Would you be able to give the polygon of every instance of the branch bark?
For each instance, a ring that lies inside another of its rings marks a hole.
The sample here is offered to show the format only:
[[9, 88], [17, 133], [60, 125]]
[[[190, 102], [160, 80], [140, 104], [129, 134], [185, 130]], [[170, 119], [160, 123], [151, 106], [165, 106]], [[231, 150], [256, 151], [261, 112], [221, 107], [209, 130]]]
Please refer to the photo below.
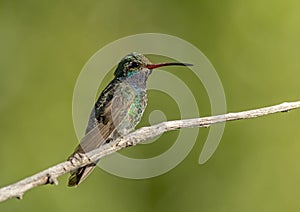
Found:
[[253, 118], [271, 114], [281, 112], [287, 112], [293, 109], [300, 108], [300, 100], [295, 102], [287, 102], [277, 105], [251, 110], [208, 117], [171, 121], [165, 122], [151, 126], [141, 128], [123, 137], [119, 138], [111, 144], [107, 144], [84, 155], [79, 159], [74, 159], [71, 161], [65, 161], [24, 179], [13, 184], [0, 188], [0, 202], [4, 201], [11, 198], [15, 198], [22, 199], [24, 193], [31, 189], [42, 185], [51, 184], [58, 184], [57, 178], [60, 176], [78, 168], [84, 166], [105, 156], [113, 153], [127, 147], [132, 146], [162, 134], [166, 132], [183, 128], [203, 127], [207, 127], [213, 124], [223, 122], [236, 120]]

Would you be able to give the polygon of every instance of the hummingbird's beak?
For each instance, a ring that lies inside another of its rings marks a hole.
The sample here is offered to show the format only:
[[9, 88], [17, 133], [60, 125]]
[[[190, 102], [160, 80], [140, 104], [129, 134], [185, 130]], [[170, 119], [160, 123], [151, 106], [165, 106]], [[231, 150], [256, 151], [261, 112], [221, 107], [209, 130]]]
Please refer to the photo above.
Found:
[[184, 63], [174, 62], [170, 62], [168, 63], [164, 63], [152, 64], [148, 64], [146, 67], [149, 69], [153, 69], [165, 66], [193, 66], [192, 64]]

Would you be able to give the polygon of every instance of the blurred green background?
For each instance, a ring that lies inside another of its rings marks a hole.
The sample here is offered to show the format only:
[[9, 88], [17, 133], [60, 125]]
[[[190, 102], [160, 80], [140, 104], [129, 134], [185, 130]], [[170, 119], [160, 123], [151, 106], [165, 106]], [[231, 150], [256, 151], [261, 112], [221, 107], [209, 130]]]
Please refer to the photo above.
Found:
[[[1, 169], [0, 186], [14, 182], [64, 160], [68, 157], [77, 143], [72, 121], [72, 95], [76, 80], [84, 64], [98, 50], [105, 45], [119, 38], [133, 34], [147, 32], [156, 32], [174, 35], [190, 42], [202, 50], [216, 68], [224, 87], [229, 111], [239, 111], [288, 101], [299, 100], [300, 54], [300, 2], [296, 0], [278, 1], [240, 1], [236, 0], [212, 1], [108, 1], [104, 0], [98, 1], [8, 1], [0, 0], [0, 163]], [[299, 165], [300, 145], [299, 121], [300, 110], [280, 114], [249, 120], [227, 123], [221, 143], [213, 157], [203, 165], [198, 165], [198, 158], [209, 129], [201, 129], [197, 143], [186, 159], [174, 169], [159, 177], [143, 180], [132, 180], [116, 177], [98, 169], [89, 177], [87, 181], [75, 189], [66, 187], [67, 176], [59, 177], [59, 186], [44, 186], [28, 192], [22, 201], [12, 199], [0, 204], [0, 211], [15, 211], [187, 211], [298, 211], [300, 207]], [[159, 154], [160, 144], [163, 152], [166, 148], [162, 137], [161, 142], [125, 150], [123, 154], [135, 154], [140, 157], [139, 148], [148, 156]], [[196, 95], [197, 101], [202, 102], [201, 114], [209, 116], [209, 102], [202, 85], [195, 82], [189, 85], [200, 91]], [[158, 107], [159, 96], [154, 100], [155, 92], [149, 96], [152, 107]], [[186, 81], [192, 80], [194, 75], [175, 73]], [[176, 131], [165, 136], [176, 137]], [[167, 119], [177, 118], [171, 115]]]

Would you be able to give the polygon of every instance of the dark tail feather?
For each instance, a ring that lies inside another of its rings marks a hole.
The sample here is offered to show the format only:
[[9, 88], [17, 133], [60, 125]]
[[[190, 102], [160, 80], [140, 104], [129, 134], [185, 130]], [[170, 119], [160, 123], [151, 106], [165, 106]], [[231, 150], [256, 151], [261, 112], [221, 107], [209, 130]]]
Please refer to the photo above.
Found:
[[71, 186], [76, 186], [86, 179], [89, 174], [93, 171], [96, 165], [96, 163], [93, 163], [86, 166], [80, 168], [72, 172], [71, 171], [71, 176], [69, 177], [68, 186], [73, 187]]

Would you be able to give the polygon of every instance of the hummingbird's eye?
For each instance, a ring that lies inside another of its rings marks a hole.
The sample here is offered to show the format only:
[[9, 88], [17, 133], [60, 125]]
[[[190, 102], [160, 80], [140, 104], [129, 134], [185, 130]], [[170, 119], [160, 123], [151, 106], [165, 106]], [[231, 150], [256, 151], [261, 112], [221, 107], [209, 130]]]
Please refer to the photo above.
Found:
[[128, 68], [135, 68], [139, 67], [139, 63], [135, 62], [130, 62], [128, 66]]

